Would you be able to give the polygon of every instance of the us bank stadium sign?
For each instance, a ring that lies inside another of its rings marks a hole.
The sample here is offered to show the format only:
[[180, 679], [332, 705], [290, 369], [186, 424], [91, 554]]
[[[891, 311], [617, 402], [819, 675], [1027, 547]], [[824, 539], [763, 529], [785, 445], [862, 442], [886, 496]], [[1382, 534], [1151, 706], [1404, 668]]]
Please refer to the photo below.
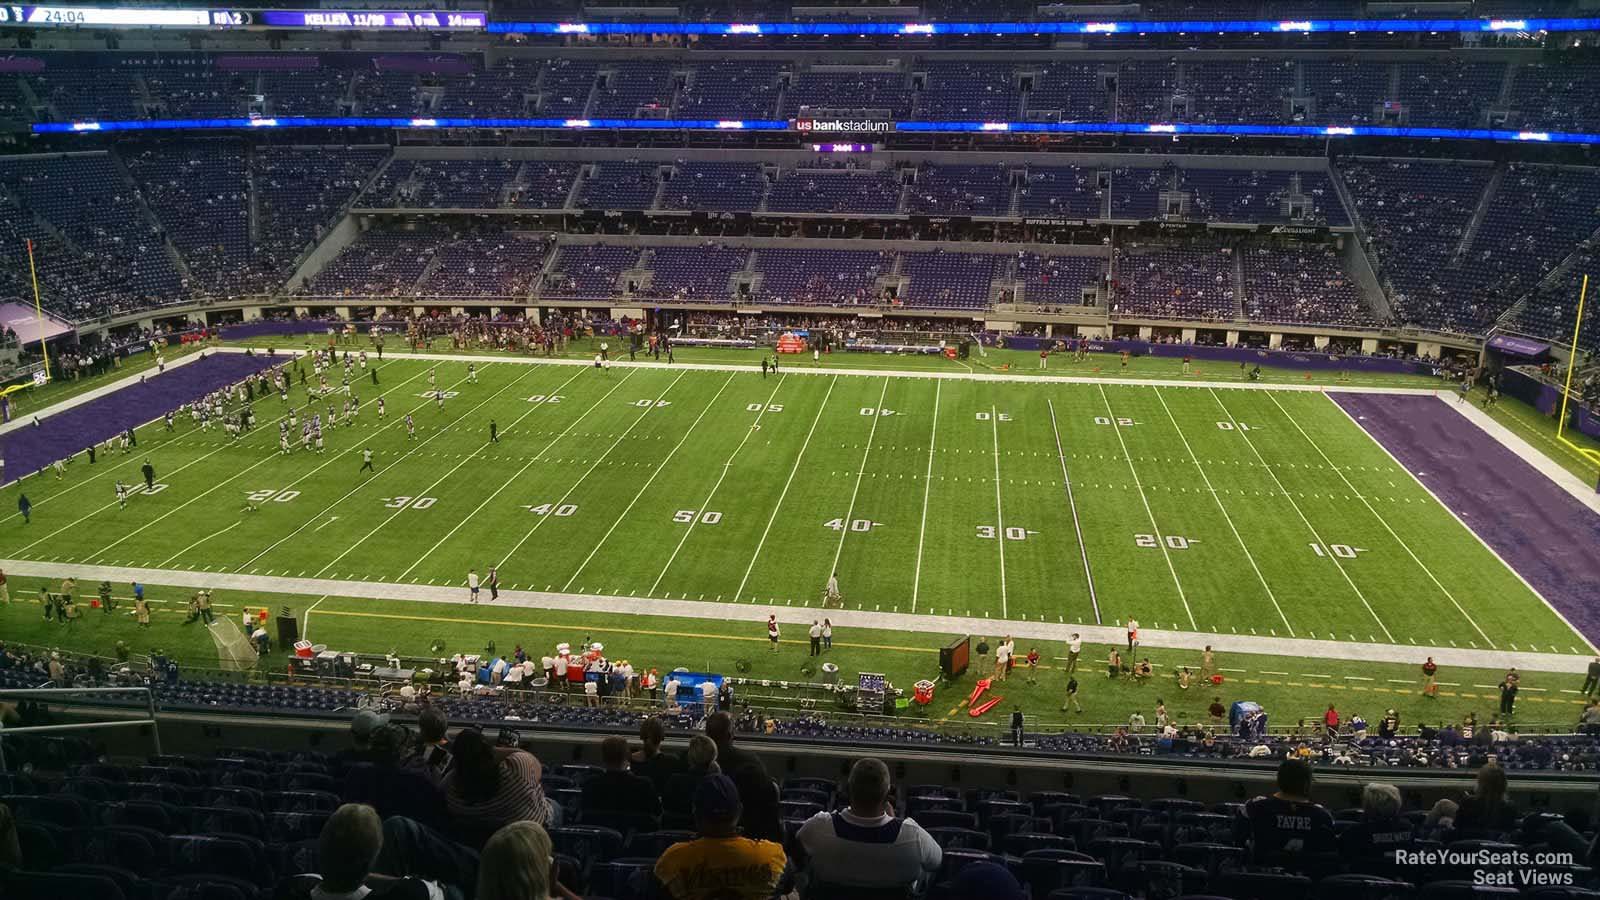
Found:
[[809, 117], [792, 120], [795, 130], [805, 133], [876, 134], [892, 133], [896, 124], [893, 120], [878, 119], [819, 117]]

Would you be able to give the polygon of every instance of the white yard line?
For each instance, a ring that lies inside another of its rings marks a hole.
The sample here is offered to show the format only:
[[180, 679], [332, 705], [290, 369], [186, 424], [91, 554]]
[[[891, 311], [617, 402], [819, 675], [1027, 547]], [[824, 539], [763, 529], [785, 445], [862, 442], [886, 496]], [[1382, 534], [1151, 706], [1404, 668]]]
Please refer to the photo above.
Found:
[[920, 589], [920, 576], [924, 552], [924, 544], [933, 464], [935, 456], [939, 407], [942, 390], [942, 382], [936, 382], [935, 398], [930, 437], [919, 528], [917, 553], [915, 563], [911, 611], [915, 613], [919, 601]]
[[[565, 502], [622, 442], [649, 413], [658, 408], [662, 400], [678, 383], [686, 373], [680, 372], [628, 426], [611, 443], [553, 505], [558, 507]], [[554, 516], [541, 516], [534, 524], [502, 559], [497, 568], [503, 568], [538, 530], [547, 521]]]
[[1117, 437], [1135, 485], [1169, 572], [1193, 629], [1199, 631], [1197, 623], [1180, 580], [1173, 563], [1162, 532], [1157, 522], [1147, 496], [1144, 491], [1131, 455], [1122, 434], [1103, 384], [1099, 389], [1114, 431]]
[[[227, 532], [241, 524], [242, 520], [236, 521], [219, 531], [210, 532], [186, 547], [163, 560], [160, 565], [164, 566], [169, 564], [174, 560], [182, 557], [192, 550], [211, 538]], [[94, 557], [100, 554], [89, 554]]]
[[1001, 492], [1000, 453], [998, 438], [998, 410], [991, 405], [990, 416], [993, 446], [993, 463], [997, 520], [995, 536], [998, 544], [999, 557], [1000, 588], [1002, 604], [1002, 618], [1008, 618], [1008, 600], [1005, 564], [1005, 547], [1006, 537], [1003, 516], [1003, 506]]
[[[235, 571], [239, 571], [251, 565], [303, 531], [313, 523], [319, 521], [333, 509], [365, 487], [370, 479], [362, 482], [328, 505], [290, 532], [277, 540], [237, 567]], [[449, 430], [447, 426], [435, 430], [427, 437], [418, 442], [415, 446], [401, 454], [399, 458], [372, 473], [374, 478], [389, 471], [436, 438]], [[400, 425], [408, 413], [403, 413], [396, 416], [395, 420], [381, 427], [380, 432]], [[468, 410], [469, 413], [498, 394], [498, 389], [493, 395], [480, 401]], [[354, 451], [354, 447], [337, 454], [334, 460]], [[518, 382], [524, 375], [510, 381], [500, 391]], [[425, 401], [412, 409], [414, 411], [423, 407], [429, 401]], [[461, 385], [465, 378], [451, 386], [452, 388]], [[297, 483], [307, 476], [303, 476], [290, 484]], [[460, 421], [460, 416], [454, 421]]]
[[[273, 452], [238, 472], [177, 507], [126, 533], [112, 543], [91, 554], [87, 554], [85, 558], [101, 554], [125, 540], [141, 532], [146, 528], [164, 519], [193, 502], [276, 457], [279, 453]], [[18, 552], [23, 552], [52, 537], [70, 529], [118, 504], [115, 500], [101, 506], [24, 547]], [[229, 441], [166, 474], [170, 477], [198, 464], [223, 451], [237, 447], [237, 442]], [[287, 418], [289, 414], [283, 414], [257, 428], [257, 432], [270, 434], [271, 426]], [[41, 500], [35, 507], [56, 497], [63, 496], [80, 486], [86, 486], [92, 482], [87, 482]], [[254, 402], [270, 398], [270, 394]], [[248, 437], [241, 437], [240, 441], [248, 440]], [[111, 474], [109, 464], [106, 474]]]
[[833, 377], [830, 381], [824, 397], [815, 415], [778, 499], [771, 513], [738, 588], [733, 595], [735, 600], [742, 596], [750, 576], [763, 548], [795, 477], [833, 389], [837, 383], [837, 377]]
[[[31, 505], [35, 509], [53, 500], [61, 498], [82, 488], [96, 484], [103, 478], [114, 478], [114, 465], [108, 460], [104, 469], [98, 474], [92, 475], [60, 491], [44, 497]], [[231, 447], [232, 443], [225, 443], [201, 456], [172, 470], [171, 475], [183, 471]], [[20, 513], [14, 512], [0, 519], [0, 525], [20, 517]], [[135, 427], [143, 428], [163, 420], [164, 414]], [[0, 485], [1, 487], [14, 483], [19, 483], [26, 474], [18, 478]], [[267, 424], [273, 424], [285, 417], [281, 416]], [[254, 402], [262, 402], [269, 397], [260, 397]], [[103, 511], [113, 504], [108, 504], [96, 511]], [[274, 367], [270, 367], [262, 371], [272, 371]], [[152, 450], [159, 450], [161, 445]]]
[[[1051, 384], [1136, 385], [1254, 390], [1432, 395], [1436, 391], [1426, 388], [1366, 387], [1351, 385], [1283, 384], [1254, 382], [1208, 382], [1166, 379], [1102, 378], [1084, 376], [1017, 375], [988, 372], [959, 373], [892, 369], [823, 368], [797, 368], [785, 369], [784, 373], [812, 376], [852, 375], [877, 378], [886, 377]], [[491, 360], [508, 364], [530, 364], [592, 366], [592, 361], [580, 359], [505, 357], [492, 357], [458, 354], [387, 353], [385, 359], [462, 362]], [[670, 367], [674, 370], [737, 372], [759, 372], [759, 364], [722, 364], [677, 362]], [[651, 362], [612, 361], [613, 367], [666, 369], [667, 365]], [[246, 352], [243, 347], [222, 347], [221, 352]]]
[[[1301, 509], [1299, 505], [1255, 446], [1246, 429], [1241, 428], [1240, 424], [1213, 389], [1212, 395], [1233, 427], [1232, 431], [1243, 439], [1262, 467], [1273, 480], [1279, 491], [1288, 502], [1314, 539], [1323, 547], [1329, 546]], [[1387, 640], [1394, 643], [1394, 637], [1378, 615], [1372, 605], [1336, 556], [1330, 552], [1324, 557], [1332, 563], [1383, 632]]]
[[1272, 604], [1283, 622], [1291, 637], [1297, 636], [1293, 628], [1259, 566], [1244, 541], [1220, 496], [1211, 483], [1205, 470], [1170, 409], [1159, 388], [1153, 388], [1155, 393], [1162, 406], [1201, 477], [1206, 490], [1211, 496], [1248, 561]]
[[[315, 577], [320, 577], [341, 560], [405, 512], [407, 507], [403, 506], [392, 512], [360, 538], [346, 548], [315, 573]], [[431, 496], [430, 492], [467, 464], [476, 459], [489, 444], [485, 442], [475, 448], [421, 491], [420, 496]], [[506, 390], [519, 384], [530, 372], [512, 380], [469, 409], [468, 414], [497, 397]], [[533, 404], [516, 418], [506, 430], [510, 432], [515, 426], [537, 409], [540, 404]], [[465, 414], [457, 420], [465, 419]]]
[[[718, 477], [702, 503], [695, 507], [695, 516], [691, 520], [669, 558], [646, 594], [653, 596], [684, 545], [691, 535], [696, 525], [700, 523], [716, 494], [731, 468], [733, 461], [748, 441], [760, 428], [760, 421], [767, 411], [787, 375], [782, 375], [760, 410], [751, 426], [747, 428], [746, 433], [722, 466]], [[571, 583], [570, 579], [564, 589], [570, 588]], [[730, 374], [729, 381], [735, 376]], [[585, 566], [589, 560], [585, 559]], [[641, 496], [644, 491], [641, 489]], [[630, 503], [630, 510], [633, 505]], [[635, 501], [639, 498], [635, 496]], [[654, 474], [651, 479], [654, 480]], [[609, 530], [607, 535], [609, 538]]]
[[[536, 463], [540, 461], [547, 452], [628, 380], [633, 373], [629, 372], [562, 431], [548, 442], [471, 512], [425, 552], [417, 556], [414, 562], [395, 580], [404, 580], [424, 561], [435, 552], [492, 501]], [[583, 374], [583, 369], [547, 394], [546, 399], [534, 405], [536, 408], [550, 403], [549, 397], [554, 396], [570, 382]]]
[[[1589, 657], [1570, 654], [1365, 643], [1316, 639], [1209, 634], [1170, 630], [1141, 629], [1141, 646], [1200, 651], [1209, 644], [1219, 653], [1265, 654], [1308, 659], [1335, 659], [1412, 664], [1418, 655], [1432, 655], [1441, 666], [1505, 670], [1511, 666], [1523, 670], [1582, 674]], [[70, 574], [83, 583], [108, 579], [113, 582], [292, 595], [365, 598], [376, 613], [385, 611], [384, 600], [446, 604], [462, 610], [466, 605], [461, 587], [454, 584], [436, 586], [389, 582], [366, 582], [194, 571], [132, 568], [0, 559], [0, 567], [12, 576], [59, 578]], [[501, 606], [580, 612], [614, 617], [619, 614], [668, 616], [710, 621], [749, 620], [752, 606], [723, 602], [510, 590], [501, 590]], [[829, 613], [840, 628], [871, 628], [930, 636], [946, 633], [994, 634], [995, 619], [857, 610], [834, 610]], [[1018, 621], [1005, 624], [1016, 638], [1063, 642], [1076, 631], [1090, 644], [1124, 645], [1126, 634], [1121, 627]], [[783, 624], [810, 625], [815, 609], [778, 605], [767, 609]]]
[[874, 408], [868, 439], [861, 460], [841, 530], [839, 540], [830, 570], [829, 575], [836, 574], [844, 543], [849, 533], [855, 505], [873, 444], [877, 425], [882, 416], [884, 399], [892, 376], [879, 376], [884, 380], [879, 400]]
[[1471, 616], [1451, 592], [1416, 554], [1405, 540], [1395, 531], [1386, 518], [1374, 508], [1364, 493], [1357, 489], [1345, 474], [1327, 455], [1320, 445], [1308, 435], [1295, 417], [1289, 414], [1277, 399], [1268, 395], [1283, 416], [1288, 419], [1298, 433], [1312, 446], [1327, 465], [1371, 514], [1391, 537], [1444, 595], [1480, 636], [1491, 649], [1496, 646], [1494, 642]]
[[1070, 475], [1068, 469], [1052, 400], [1047, 398], [1053, 433], [1074, 528], [1096, 624], [1101, 624], [1102, 618], [1099, 606], [1090, 563], [1072, 488]]
[[[1580, 631], [1518, 571], [1436, 494], [1380, 441], [1363, 427], [1344, 407], [1330, 399], [1330, 403], [1343, 414], [1388, 457], [1470, 534], [1535, 596], [1563, 622], [1591, 653], [1600, 652], [1599, 648]], [[1483, 428], [1485, 421], [1506, 432], [1504, 438], [1485, 428], [1490, 435], [1541, 471], [1546, 471], [1525, 453], [1546, 460], [1542, 454], [1484, 414], [1480, 420], [1470, 405], [1446, 404]], [[1522, 443], [1520, 449], [1514, 442]], [[1440, 397], [1440, 403], [1446, 398]]]
[[[259, 467], [281, 456], [280, 451], [272, 451], [265, 456], [170, 510], [144, 524], [125, 533], [115, 541], [90, 554], [86, 558], [100, 556], [121, 543], [186, 508], [191, 504], [230, 484]], [[342, 451], [331, 458], [278, 490], [287, 490], [341, 457], [346, 451]], [[211, 534], [161, 562], [163, 566], [170, 564], [181, 555], [198, 546], [216, 534]], [[261, 433], [270, 435], [270, 426], [288, 417], [283, 415], [256, 430]], [[403, 381], [377, 396], [383, 396], [403, 386], [421, 374]]]

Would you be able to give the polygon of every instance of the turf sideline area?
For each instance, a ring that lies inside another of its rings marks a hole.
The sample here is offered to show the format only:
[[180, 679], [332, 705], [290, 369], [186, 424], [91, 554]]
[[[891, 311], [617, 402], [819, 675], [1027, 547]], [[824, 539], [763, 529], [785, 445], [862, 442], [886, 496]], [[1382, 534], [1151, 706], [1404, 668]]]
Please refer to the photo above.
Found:
[[[1413, 663], [1430, 654], [1442, 665], [1479, 668], [1509, 668], [1566, 673], [1584, 673], [1589, 659], [1580, 655], [1379, 644], [1158, 630], [1141, 628], [1141, 646], [1199, 651], [1209, 644], [1219, 651], [1297, 657]], [[58, 578], [70, 575], [85, 583], [96, 581], [159, 583], [183, 587], [320, 596], [360, 596], [365, 599], [418, 601], [466, 606], [465, 587], [238, 574], [231, 573], [67, 564], [20, 560], [0, 560], [0, 569], [17, 576]], [[776, 615], [780, 623], [802, 628], [817, 617], [815, 609], [684, 600], [502, 589], [498, 605], [583, 612], [595, 611], [727, 621], [748, 620], [756, 630], [767, 612]], [[1114, 645], [1126, 639], [1123, 627], [1099, 626], [958, 617], [922, 617], [912, 614], [833, 609], [828, 614], [841, 626], [913, 632], [988, 634], [1000, 627], [1017, 637], [1063, 643], [1074, 633], [1080, 633], [1086, 642]]]

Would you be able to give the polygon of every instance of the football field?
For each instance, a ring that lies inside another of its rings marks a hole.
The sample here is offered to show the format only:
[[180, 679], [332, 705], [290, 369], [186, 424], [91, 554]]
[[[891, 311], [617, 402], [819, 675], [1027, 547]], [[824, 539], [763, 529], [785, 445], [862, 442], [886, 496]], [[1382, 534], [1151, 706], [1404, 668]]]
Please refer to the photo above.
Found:
[[[820, 609], [828, 576], [837, 571], [844, 609], [926, 615], [928, 632], [949, 616], [1053, 623], [1117, 625], [1134, 616], [1147, 629], [1426, 646], [1582, 653], [1587, 644], [1333, 402], [1318, 391], [936, 378], [913, 375], [737, 371], [650, 365], [607, 369], [557, 363], [480, 359], [470, 380], [466, 361], [389, 360], [379, 365], [379, 384], [359, 379], [360, 420], [326, 429], [326, 452], [278, 452], [278, 421], [290, 412], [275, 394], [255, 401], [258, 428], [239, 439], [180, 420], [175, 431], [144, 427], [137, 453], [70, 465], [65, 478], [27, 478], [34, 520], [25, 526], [16, 512], [17, 484], [4, 489], [0, 527], [6, 559], [273, 576], [459, 586], [495, 566], [503, 589]], [[117, 506], [114, 480], [136, 483], [146, 457], [156, 468], [156, 488]], [[307, 395], [297, 386], [290, 399], [303, 419]], [[446, 398], [441, 408], [430, 395], [430, 371]], [[362, 449], [371, 448], [375, 471], [361, 472]]]

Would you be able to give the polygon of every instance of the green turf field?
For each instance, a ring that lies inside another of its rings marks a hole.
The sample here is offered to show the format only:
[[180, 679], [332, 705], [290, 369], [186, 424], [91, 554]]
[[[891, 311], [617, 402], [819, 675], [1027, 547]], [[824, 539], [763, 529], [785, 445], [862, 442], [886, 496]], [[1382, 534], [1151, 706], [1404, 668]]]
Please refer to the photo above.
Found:
[[[925, 615], [929, 633], [943, 616], [1112, 625], [1135, 615], [1145, 628], [1429, 646], [1583, 652], [1587, 645], [1327, 398], [1315, 392], [924, 379], [910, 376], [696, 371], [681, 367], [613, 368], [482, 360], [472, 384], [464, 362], [388, 360], [376, 387], [360, 379], [360, 421], [327, 429], [327, 453], [278, 453], [276, 419], [287, 412], [276, 396], [257, 401], [259, 429], [237, 441], [182, 421], [173, 434], [145, 427], [138, 455], [70, 465], [66, 479], [29, 478], [33, 523], [0, 515], [6, 559], [463, 586], [469, 569], [497, 566], [505, 589], [818, 607], [829, 572], [838, 571], [845, 609]], [[147, 456], [162, 487], [117, 508], [113, 480], [133, 481]], [[426, 396], [432, 370], [447, 397], [442, 409]], [[376, 472], [359, 472], [362, 448], [374, 450]], [[0, 509], [15, 510], [15, 485], [0, 492]], [[401, 419], [410, 411], [418, 427], [410, 438]], [[305, 393], [297, 388], [291, 398], [305, 416]]]

